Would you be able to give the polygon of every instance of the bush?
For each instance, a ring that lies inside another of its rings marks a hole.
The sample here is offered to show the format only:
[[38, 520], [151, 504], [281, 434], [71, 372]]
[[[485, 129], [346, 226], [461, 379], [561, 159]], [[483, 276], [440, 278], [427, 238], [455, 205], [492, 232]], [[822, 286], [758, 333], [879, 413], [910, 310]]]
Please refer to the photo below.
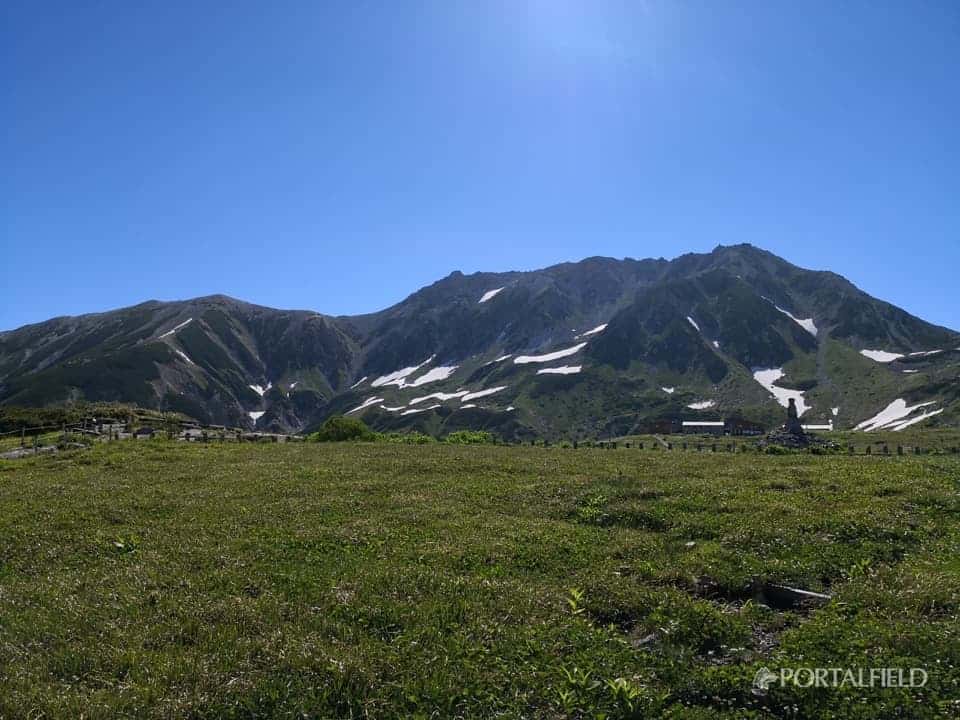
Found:
[[484, 431], [477, 431], [463, 430], [451, 433], [446, 437], [444, 441], [451, 444], [495, 444], [496, 439], [491, 433]]
[[779, 445], [768, 445], [763, 448], [763, 453], [770, 455], [789, 455], [796, 454], [795, 450]]
[[415, 431], [407, 433], [392, 433], [382, 434], [378, 433], [375, 438], [377, 441], [402, 444], [426, 444], [436, 442], [434, 437]]
[[357, 418], [352, 418], [336, 415], [327, 419], [318, 431], [311, 436], [312, 440], [319, 442], [334, 442], [364, 440], [374, 440], [374, 434], [367, 425]]

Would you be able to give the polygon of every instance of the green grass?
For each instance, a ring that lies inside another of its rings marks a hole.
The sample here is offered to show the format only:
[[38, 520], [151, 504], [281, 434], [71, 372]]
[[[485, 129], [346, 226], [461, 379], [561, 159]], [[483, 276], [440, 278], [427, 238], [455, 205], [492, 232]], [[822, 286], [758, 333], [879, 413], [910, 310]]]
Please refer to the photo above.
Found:
[[[857, 718], [950, 716], [960, 695], [960, 459], [952, 456], [859, 457], [775, 456], [458, 445], [337, 444], [199, 445], [160, 441], [104, 444], [83, 452], [0, 463], [0, 718], [500, 717]], [[926, 689], [774, 689], [762, 696], [750, 692], [756, 669], [818, 665], [833, 667], [925, 666], [931, 677]], [[751, 602], [751, 584], [770, 580], [832, 593], [835, 600], [816, 612], [776, 611]]]
[[[35, 435], [28, 435], [23, 439], [24, 447], [32, 448], [35, 442], [40, 445], [55, 444], [61, 440], [63, 436], [61, 431], [55, 431], [45, 432]], [[20, 448], [22, 440], [18, 433], [0, 436], [0, 452], [4, 452]]]

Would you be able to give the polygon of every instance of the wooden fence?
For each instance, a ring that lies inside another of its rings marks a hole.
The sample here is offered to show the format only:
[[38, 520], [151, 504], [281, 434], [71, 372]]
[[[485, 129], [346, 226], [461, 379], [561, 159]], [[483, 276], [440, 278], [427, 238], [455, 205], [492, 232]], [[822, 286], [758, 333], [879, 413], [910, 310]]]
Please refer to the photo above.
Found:
[[[513, 444], [547, 447], [556, 447], [573, 449], [590, 448], [609, 450], [632, 450], [666, 452], [733, 453], [766, 453], [768, 448], [781, 448], [776, 445], [765, 445], [755, 442], [716, 442], [688, 441], [678, 442], [658, 440], [650, 441], [562, 441], [530, 440], [520, 441]], [[901, 457], [909, 455], [960, 454], [960, 447], [956, 446], [941, 448], [925, 448], [918, 445], [910, 446], [898, 445], [892, 446], [888, 443], [859, 445], [850, 443], [829, 447], [813, 445], [806, 448], [794, 448], [812, 454], [827, 454], [832, 455]], [[770, 450], [771, 455], [780, 450]], [[789, 451], [790, 447], [782, 450]]]

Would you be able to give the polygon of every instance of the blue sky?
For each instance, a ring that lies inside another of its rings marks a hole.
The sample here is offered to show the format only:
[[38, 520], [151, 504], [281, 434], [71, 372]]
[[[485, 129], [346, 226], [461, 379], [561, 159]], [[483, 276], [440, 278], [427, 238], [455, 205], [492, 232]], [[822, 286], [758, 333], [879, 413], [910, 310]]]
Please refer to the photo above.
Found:
[[7, 0], [0, 9], [0, 159], [0, 328], [156, 299], [177, 299], [220, 292], [261, 304], [341, 314], [378, 310], [452, 271], [529, 269], [588, 256], [668, 257], [751, 241], [802, 266], [840, 272], [867, 291], [934, 322], [960, 329], [956, 286], [960, 257], [960, 5], [956, 2], [816, 2], [489, 0], [417, 2], [23, 2]]

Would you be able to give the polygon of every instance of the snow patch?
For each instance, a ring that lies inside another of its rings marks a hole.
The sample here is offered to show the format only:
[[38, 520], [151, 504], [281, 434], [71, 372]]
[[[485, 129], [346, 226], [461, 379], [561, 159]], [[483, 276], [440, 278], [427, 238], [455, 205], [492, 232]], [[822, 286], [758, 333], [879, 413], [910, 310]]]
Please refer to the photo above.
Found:
[[176, 332], [185, 327], [191, 322], [192, 322], [193, 318], [188, 318], [187, 320], [179, 324], [170, 330], [166, 332], [159, 336], [159, 338], [164, 338], [172, 335]]
[[818, 330], [812, 318], [804, 319], [798, 318], [786, 310], [774, 304], [775, 309], [793, 320], [805, 330], [813, 336], [817, 338]]
[[687, 405], [688, 408], [695, 410], [703, 410], [711, 408], [716, 405], [715, 401], [711, 400], [707, 400], [703, 401], [700, 401]]
[[376, 397], [372, 397], [367, 399], [364, 403], [357, 407], [344, 414], [351, 414], [365, 409], [373, 405], [384, 402], [383, 398]]
[[385, 406], [381, 406], [381, 409], [391, 412], [398, 412], [405, 409], [406, 406], [391, 407], [387, 406], [383, 405]]
[[406, 410], [401, 413], [402, 416], [414, 414], [429, 411], [433, 409], [443, 407], [439, 404], [435, 404], [425, 407]]
[[892, 431], [901, 431], [915, 424], [937, 415], [943, 412], [943, 409], [939, 409], [934, 411], [924, 413], [914, 418], [907, 420], [892, 427]]
[[803, 391], [799, 391], [782, 388], [776, 385], [776, 381], [785, 376], [782, 368], [756, 370], [753, 374], [754, 379], [773, 395], [778, 402], [784, 407], [789, 407], [789, 398], [795, 398], [798, 417], [802, 416], [809, 408], [806, 404]]
[[892, 362], [903, 357], [902, 354], [895, 353], [879, 350], [861, 350], [860, 354], [877, 362], [884, 363]]
[[482, 367], [486, 367], [492, 364], [498, 363], [508, 359], [513, 356], [510, 354], [506, 354], [488, 362], [484, 363]]
[[252, 411], [247, 413], [255, 424], [265, 413], [265, 411]]
[[175, 350], [175, 353], [188, 363], [194, 365], [196, 365], [185, 353], [180, 350]]
[[430, 383], [448, 379], [459, 366], [453, 365], [451, 366], [440, 366], [433, 368], [410, 383], [406, 383], [400, 387], [416, 387]]
[[720, 347], [719, 341], [715, 340], [713, 341], [712, 342], [713, 346], [717, 349], [721, 348]]
[[477, 303], [484, 303], [490, 300], [494, 297], [504, 289], [504, 287], [501, 287], [485, 292]]
[[699, 326], [693, 318], [689, 316], [685, 317], [691, 325], [699, 332], [700, 332], [700, 328]]
[[514, 406], [509, 406], [505, 409], [505, 413], [506, 412], [514, 411], [515, 410]]
[[816, 337], [818, 333], [818, 329], [815, 324], [813, 318], [802, 319], [795, 316], [785, 309], [777, 305], [770, 298], [760, 295], [763, 299], [773, 305], [776, 310], [787, 316], [802, 327], [805, 330], [813, 336]]
[[602, 332], [606, 329], [607, 325], [606, 323], [598, 326], [592, 329], [582, 333], [574, 339], [579, 339]]
[[468, 391], [464, 390], [452, 393], [447, 393], [439, 392], [424, 396], [414, 398], [409, 401], [408, 405], [414, 405], [432, 399], [437, 399], [443, 401], [457, 398], [461, 398], [467, 395]]
[[675, 387], [664, 387], [660, 388], [666, 393], [669, 394], [673, 394], [675, 391]]
[[581, 343], [572, 347], [542, 355], [534, 355], [530, 356], [526, 355], [517, 356], [514, 360], [514, 364], [541, 363], [548, 362], [575, 354], [585, 347], [588, 343]]
[[838, 407], [833, 407], [835, 408], [831, 408], [831, 413], [832, 411], [833, 416], [838, 416], [840, 408]]
[[906, 369], [902, 371], [905, 374], [915, 374], [919, 372], [918, 370], [914, 369]]
[[417, 365], [403, 368], [392, 373], [379, 377], [370, 383], [372, 387], [379, 387], [389, 385], [395, 385], [402, 389], [406, 384], [406, 378], [424, 366], [430, 363], [436, 355], [432, 355], [425, 361]]
[[272, 383], [268, 382], [267, 386], [263, 387], [259, 385], [248, 385], [252, 390], [262, 397], [268, 391], [272, 388]]
[[874, 416], [858, 424], [854, 429], [868, 432], [891, 427], [898, 424], [907, 426], [904, 422], [912, 413], [921, 408], [936, 404], [936, 401], [930, 401], [912, 406], [907, 406], [905, 399], [900, 398], [895, 400]]
[[350, 386], [350, 389], [354, 389], [368, 379], [368, 376], [364, 376], [359, 380], [357, 382]]
[[926, 357], [942, 353], [943, 349], [934, 349], [936, 350], [912, 352], [906, 355], [902, 354], [879, 350], [861, 350], [860, 354], [881, 363], [887, 363], [907, 357]]
[[459, 408], [462, 410], [463, 409], [476, 408], [477, 406], [478, 405], [472, 403], [468, 403], [468, 404], [463, 405]]
[[566, 375], [579, 373], [582, 369], [582, 366], [578, 365], [579, 366], [566, 366], [547, 368], [539, 369], [536, 374], [557, 374]]
[[463, 404], [471, 400], [488, 396], [499, 392], [507, 388], [507, 386], [500, 386], [466, 394], [460, 399]]

